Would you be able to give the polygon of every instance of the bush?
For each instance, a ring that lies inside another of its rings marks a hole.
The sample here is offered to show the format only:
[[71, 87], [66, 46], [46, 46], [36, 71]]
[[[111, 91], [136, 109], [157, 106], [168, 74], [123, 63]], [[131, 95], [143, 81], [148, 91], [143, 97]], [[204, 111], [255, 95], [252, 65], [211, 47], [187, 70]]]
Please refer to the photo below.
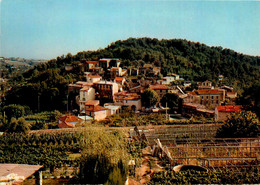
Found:
[[25, 133], [30, 130], [30, 124], [27, 123], [29, 122], [26, 122], [24, 118], [19, 118], [17, 121], [15, 118], [11, 118], [13, 119], [11, 120], [7, 130], [6, 132], [11, 133]]
[[[25, 107], [21, 106], [22, 105], [11, 104], [6, 106], [3, 109], [4, 113], [5, 111], [5, 115], [6, 115], [8, 120], [11, 120], [13, 118], [19, 119], [17, 118], [21, 117], [25, 115]], [[27, 112], [29, 112], [28, 108], [26, 107]]]
[[79, 177], [83, 183], [107, 184], [112, 184], [125, 181], [127, 173], [127, 163], [130, 158], [127, 149], [128, 142], [124, 132], [116, 131], [107, 131], [100, 129], [90, 129], [84, 133], [84, 140], [82, 140], [82, 146], [83, 150], [81, 154], [82, 154]]
[[256, 115], [256, 114], [253, 113], [249, 111], [250, 112], [244, 112], [231, 114], [231, 115], [225, 123], [217, 130], [216, 137], [219, 138], [231, 138], [250, 137], [258, 137], [259, 132], [260, 130], [260, 126], [259, 121]]
[[155, 173], [152, 177], [151, 181], [147, 184], [153, 185], [151, 184], [246, 184], [258, 184], [260, 181], [257, 168], [245, 168], [240, 171], [240, 173], [237, 173], [238, 171], [231, 169], [226, 169], [218, 170], [214, 171], [202, 172], [191, 170], [176, 172], [168, 170], [167, 172], [163, 172]]

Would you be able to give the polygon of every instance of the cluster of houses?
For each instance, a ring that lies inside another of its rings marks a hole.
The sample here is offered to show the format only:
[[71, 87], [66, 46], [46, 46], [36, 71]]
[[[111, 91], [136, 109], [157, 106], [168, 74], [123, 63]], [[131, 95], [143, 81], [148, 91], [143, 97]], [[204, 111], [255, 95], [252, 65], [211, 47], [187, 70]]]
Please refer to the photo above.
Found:
[[[199, 83], [198, 90], [188, 91], [186, 91], [185, 99], [184, 97], [183, 100], [184, 100], [183, 107], [183, 115], [187, 116], [198, 115], [203, 115], [204, 117], [213, 118], [217, 121], [226, 119], [226, 116], [223, 117], [222, 114], [229, 114], [233, 112], [237, 112], [239, 109], [241, 112], [241, 106], [239, 106], [235, 105], [235, 100], [237, 96], [237, 92], [234, 92], [233, 88], [228, 86], [223, 86], [216, 88], [212, 87], [212, 82], [208, 81], [203, 82]], [[227, 103], [225, 102], [229, 102], [227, 106], [222, 106]], [[223, 108], [223, 107], [227, 107], [228, 108]]]
[[[127, 81], [126, 76], [129, 75], [151, 74], [156, 75], [160, 74], [160, 67], [155, 67], [149, 63], [137, 69], [122, 69], [120, 66], [120, 59], [103, 58], [98, 61], [84, 61], [82, 67], [84, 71], [86, 81], [80, 81], [68, 85], [68, 91], [69, 95], [73, 94], [73, 98], [78, 106], [80, 115], [79, 117], [73, 116], [63, 116], [59, 121], [59, 127], [74, 127], [81, 121], [103, 120], [108, 116], [130, 110], [137, 111], [143, 111], [145, 110], [141, 102], [141, 94], [147, 89], [153, 89], [161, 99], [166, 93], [176, 93], [183, 101], [182, 112], [183, 116], [190, 117], [194, 115], [202, 115], [209, 118], [215, 118], [215, 120], [222, 120], [226, 119], [227, 115], [233, 112], [241, 111], [241, 106], [236, 106], [233, 102], [237, 95], [234, 91], [232, 87], [224, 86], [216, 88], [212, 87], [212, 82], [208, 81], [199, 83], [198, 89], [191, 91], [184, 91], [184, 87], [191, 84], [187, 84], [182, 87], [177, 85], [173, 86], [172, 82], [180, 79], [179, 75], [175, 74], [170, 74], [156, 81], [142, 79], [135, 82], [131, 81]], [[101, 72], [106, 73], [110, 80], [104, 80], [101, 75]], [[220, 106], [228, 100], [229, 102], [230, 106]], [[68, 65], [66, 70], [71, 70]], [[102, 101], [105, 97], [106, 103]]]

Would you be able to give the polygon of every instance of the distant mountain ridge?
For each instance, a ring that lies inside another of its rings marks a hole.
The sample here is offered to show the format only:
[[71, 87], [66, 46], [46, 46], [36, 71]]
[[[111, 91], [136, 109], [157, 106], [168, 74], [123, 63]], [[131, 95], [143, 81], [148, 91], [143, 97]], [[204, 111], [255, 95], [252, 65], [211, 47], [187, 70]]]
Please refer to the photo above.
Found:
[[0, 57], [1, 76], [1, 77], [8, 78], [22, 73], [36, 65], [37, 65], [40, 63], [46, 62], [48, 60], [36, 59], [26, 59], [18, 57]]

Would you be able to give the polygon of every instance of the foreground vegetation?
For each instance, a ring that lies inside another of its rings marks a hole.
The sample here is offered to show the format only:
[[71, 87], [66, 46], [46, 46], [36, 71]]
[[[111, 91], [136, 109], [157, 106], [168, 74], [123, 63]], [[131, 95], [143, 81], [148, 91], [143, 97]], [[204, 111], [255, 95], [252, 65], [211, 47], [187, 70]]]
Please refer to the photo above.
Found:
[[71, 153], [78, 153], [81, 149], [80, 142], [81, 138], [81, 134], [77, 133], [55, 134], [39, 134], [41, 135], [34, 134], [30, 135], [26, 134], [19, 134], [5, 134], [0, 137], [0, 163], [9, 163], [32, 164], [36, 164], [43, 165], [47, 168], [52, 168], [60, 166], [64, 164], [70, 164], [78, 161], [71, 160], [67, 157]]
[[251, 167], [253, 168], [245, 168], [240, 172], [230, 169], [225, 169], [214, 171], [215, 170], [210, 170], [207, 172], [202, 172], [190, 170], [186, 171], [182, 171], [178, 172], [170, 171], [156, 173], [152, 176], [152, 180], [149, 183], [150, 185], [155, 184], [168, 184], [166, 185], [175, 184], [258, 184], [260, 181], [259, 170], [258, 172], [257, 168]]
[[239, 112], [231, 114], [225, 123], [217, 130], [216, 137], [219, 138], [251, 138], [258, 137], [260, 132], [260, 123], [258, 118], [257, 115], [249, 111], [246, 112], [244, 111], [240, 113]]
[[57, 168], [66, 165], [72, 165], [80, 169], [75, 172], [76, 176], [74, 182], [95, 183], [120, 184], [125, 181], [128, 171], [127, 163], [129, 159], [140, 159], [141, 155], [141, 143], [129, 141], [125, 132], [117, 130], [115, 131], [109, 131], [102, 128], [94, 128], [90, 127], [90, 128], [75, 132], [56, 133], [30, 134], [5, 134], [0, 137], [0, 163], [9, 163], [34, 164], [43, 165], [46, 169], [50, 168], [51, 173]]
[[58, 118], [62, 116], [63, 114], [57, 110], [53, 111], [48, 111], [37, 113], [32, 113], [28, 106], [24, 106], [13, 104], [11, 104], [6, 106], [2, 108], [3, 113], [0, 116], [0, 130], [1, 132], [12, 133], [24, 133], [30, 130], [52, 129], [57, 128], [58, 128]]

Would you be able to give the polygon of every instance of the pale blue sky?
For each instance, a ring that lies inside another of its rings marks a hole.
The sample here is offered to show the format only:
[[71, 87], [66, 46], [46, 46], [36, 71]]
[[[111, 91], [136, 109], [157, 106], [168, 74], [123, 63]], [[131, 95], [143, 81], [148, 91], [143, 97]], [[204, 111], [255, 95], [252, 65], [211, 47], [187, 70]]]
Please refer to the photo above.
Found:
[[180, 38], [203, 43], [210, 46], [221, 46], [224, 48], [229, 48], [239, 52], [251, 55], [260, 55], [260, 2], [254, 1], [167, 1], [158, 0], [156, 1], [148, 0], [71, 0], [2, 0], [1, 5], [1, 41], [0, 56], [9, 57], [39, 58], [50, 59], [71, 52], [73, 55], [80, 51], [87, 50], [94, 50], [105, 47], [116, 40], [124, 40], [130, 37], [149, 37], [161, 39], [163, 38], [167, 39]]

